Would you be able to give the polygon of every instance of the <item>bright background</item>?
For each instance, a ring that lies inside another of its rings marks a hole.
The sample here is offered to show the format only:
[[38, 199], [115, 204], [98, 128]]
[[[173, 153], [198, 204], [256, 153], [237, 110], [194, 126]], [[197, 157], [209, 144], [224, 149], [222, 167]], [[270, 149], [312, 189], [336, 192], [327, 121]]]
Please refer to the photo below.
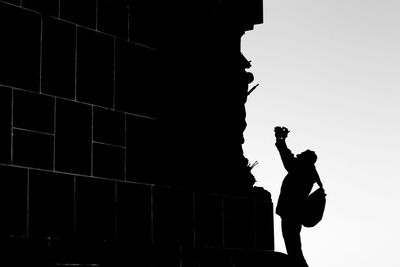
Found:
[[[327, 193], [327, 209], [322, 222], [314, 228], [302, 230], [303, 250], [310, 267], [364, 267], [375, 266], [396, 267], [400, 265], [400, 195], [400, 0], [264, 0], [264, 24], [257, 26], [243, 37], [242, 52], [253, 63], [251, 70], [260, 86], [248, 97], [245, 154], [252, 161], [260, 161], [253, 171], [259, 184], [270, 191], [276, 205], [282, 179], [286, 175], [275, 147], [273, 128], [278, 125], [288, 127], [291, 131], [287, 140], [288, 146], [296, 154], [306, 149], [314, 149], [319, 157], [316, 165]], [[281, 234], [279, 217], [275, 216], [275, 250], [285, 252], [285, 248]]]

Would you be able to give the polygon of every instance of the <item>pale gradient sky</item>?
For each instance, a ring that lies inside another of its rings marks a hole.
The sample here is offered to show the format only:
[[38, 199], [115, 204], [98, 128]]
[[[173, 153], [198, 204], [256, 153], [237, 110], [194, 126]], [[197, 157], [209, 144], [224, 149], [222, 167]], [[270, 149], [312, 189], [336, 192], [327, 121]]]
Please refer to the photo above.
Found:
[[[250, 71], [255, 75], [255, 82], [261, 85], [249, 96], [247, 104], [247, 129], [245, 133], [246, 142], [244, 148], [246, 156], [252, 161], [260, 161], [253, 171], [259, 184], [270, 191], [275, 205], [282, 180], [286, 173], [275, 148], [273, 128], [278, 125], [288, 127], [291, 131], [287, 141], [289, 146], [295, 154], [306, 149], [314, 149], [319, 157], [316, 165], [328, 194], [326, 213], [322, 222], [314, 228], [302, 230], [304, 253], [310, 267], [368, 267], [373, 266], [400, 267], [400, 258], [397, 253], [400, 248], [400, 48], [400, 0], [264, 0], [264, 24], [256, 26], [255, 30], [246, 33], [242, 40], [242, 50], [253, 66]], [[275, 216], [276, 251], [286, 252], [280, 230], [280, 218]]]

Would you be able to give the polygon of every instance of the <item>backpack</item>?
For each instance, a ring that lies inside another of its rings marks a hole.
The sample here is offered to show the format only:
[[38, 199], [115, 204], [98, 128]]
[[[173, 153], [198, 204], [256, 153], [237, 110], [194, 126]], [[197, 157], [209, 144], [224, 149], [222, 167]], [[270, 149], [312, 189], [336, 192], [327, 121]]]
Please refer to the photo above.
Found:
[[323, 188], [319, 188], [308, 196], [305, 203], [302, 214], [302, 225], [306, 227], [313, 227], [320, 222], [323, 216], [325, 208], [326, 202], [326, 196], [325, 192]]

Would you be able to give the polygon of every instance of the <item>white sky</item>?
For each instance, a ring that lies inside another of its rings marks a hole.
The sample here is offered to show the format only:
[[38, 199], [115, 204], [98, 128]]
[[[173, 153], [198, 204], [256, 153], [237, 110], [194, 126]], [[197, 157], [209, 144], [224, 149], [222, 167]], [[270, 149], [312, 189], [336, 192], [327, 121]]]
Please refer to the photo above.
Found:
[[[286, 126], [290, 131], [287, 143], [295, 154], [306, 149], [314, 149], [319, 157], [316, 165], [328, 195], [326, 213], [322, 222], [316, 227], [302, 230], [303, 250], [310, 267], [367, 267], [371, 266], [400, 267], [400, 258], [397, 254], [400, 247], [400, 91], [400, 0], [264, 0], [264, 24], [256, 26], [255, 30], [246, 33], [242, 40], [242, 52], [254, 65], [250, 70], [255, 76], [254, 84], [261, 84], [249, 97], [247, 104], [247, 129], [245, 133], [246, 142], [244, 148], [246, 156], [252, 161], [258, 160], [260, 164], [253, 170], [259, 185], [270, 191], [275, 205], [285, 172], [274, 144], [273, 127]], [[281, 234], [279, 217], [275, 216], [275, 250], [286, 252]]]

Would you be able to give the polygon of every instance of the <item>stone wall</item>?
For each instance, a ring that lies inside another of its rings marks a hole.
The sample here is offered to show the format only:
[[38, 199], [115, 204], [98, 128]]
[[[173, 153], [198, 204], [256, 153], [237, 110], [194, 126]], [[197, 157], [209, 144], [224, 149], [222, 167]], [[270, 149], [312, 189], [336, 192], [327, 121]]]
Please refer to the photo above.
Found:
[[184, 1], [167, 4], [163, 1], [71, 0], [11, 0], [0, 2], [0, 143], [0, 213], [0, 246], [5, 256], [2, 260], [11, 266], [28, 266], [66, 264], [114, 266], [137, 262], [145, 267], [168, 262], [173, 266], [191, 265], [210, 254], [201, 250], [221, 251], [218, 254], [273, 250], [272, 204], [267, 192], [261, 196], [253, 190], [250, 171], [241, 149], [245, 125], [246, 75], [247, 62], [240, 53], [240, 38], [252, 25], [248, 15], [242, 24], [231, 26], [228, 4], [218, 6], [212, 1]]

